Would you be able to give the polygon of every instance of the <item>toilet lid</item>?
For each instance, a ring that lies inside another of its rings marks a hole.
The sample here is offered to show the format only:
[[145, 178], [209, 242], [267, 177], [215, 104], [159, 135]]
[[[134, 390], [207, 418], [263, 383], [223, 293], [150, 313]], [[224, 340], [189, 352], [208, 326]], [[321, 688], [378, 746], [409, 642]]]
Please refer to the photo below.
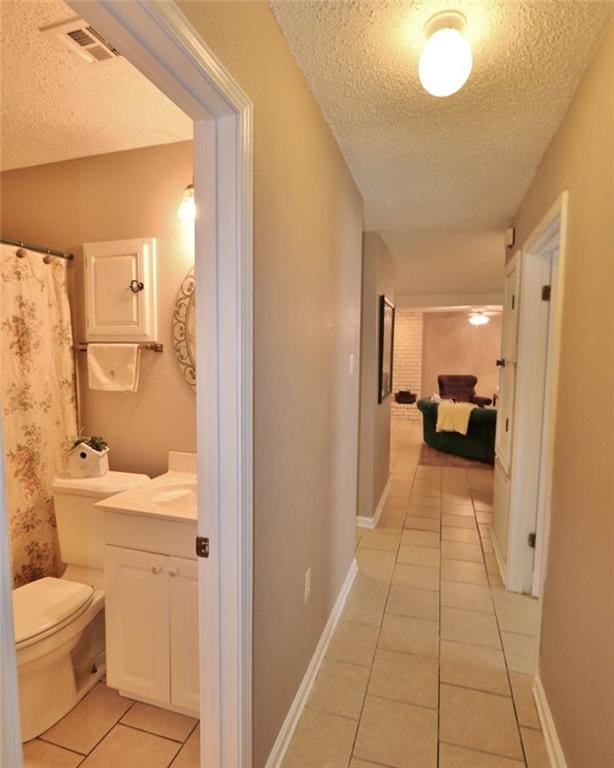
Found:
[[13, 590], [13, 601], [15, 632], [15, 640], [17, 645], [25, 641], [30, 640], [43, 633], [47, 633], [54, 628], [66, 622], [72, 616], [83, 611], [92, 600], [94, 591], [92, 586], [63, 579], [46, 577]]

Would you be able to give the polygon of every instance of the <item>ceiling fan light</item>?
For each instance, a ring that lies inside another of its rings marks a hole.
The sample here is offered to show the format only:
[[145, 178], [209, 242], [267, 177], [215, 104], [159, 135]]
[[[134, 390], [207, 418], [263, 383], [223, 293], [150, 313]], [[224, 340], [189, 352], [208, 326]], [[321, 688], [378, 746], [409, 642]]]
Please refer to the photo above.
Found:
[[447, 97], [460, 90], [467, 81], [472, 69], [472, 52], [468, 43], [459, 30], [452, 27], [445, 27], [437, 30], [430, 36], [420, 56], [418, 70], [420, 82], [427, 92], [436, 97]]
[[475, 312], [469, 315], [468, 322], [474, 326], [482, 326], [488, 324], [490, 321], [490, 317], [486, 313], [482, 312]]

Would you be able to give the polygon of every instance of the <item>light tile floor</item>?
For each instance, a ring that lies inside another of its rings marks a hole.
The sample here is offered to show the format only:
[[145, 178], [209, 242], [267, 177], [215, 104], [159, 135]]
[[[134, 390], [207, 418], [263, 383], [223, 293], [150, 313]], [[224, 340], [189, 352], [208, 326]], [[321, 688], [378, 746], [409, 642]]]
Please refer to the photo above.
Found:
[[[357, 531], [357, 560], [360, 569], [285, 760], [285, 768], [524, 768], [550, 768], [531, 691], [531, 677], [535, 667], [538, 602], [528, 597], [506, 593], [499, 578], [490, 539], [492, 472], [485, 469], [468, 470], [417, 466], [420, 444], [418, 425], [396, 421], [393, 430], [390, 494], [376, 531]], [[24, 745], [24, 768], [199, 768], [199, 721], [133, 701], [100, 683], [65, 717], [42, 736]]]
[[58, 723], [38, 738], [24, 744], [24, 768], [111, 768], [199, 768], [199, 725], [197, 720], [125, 698], [103, 683], [99, 683], [83, 700]]
[[464, 469], [417, 466], [421, 440], [419, 424], [397, 421], [393, 426], [390, 493], [376, 531], [357, 530], [357, 557], [359, 572], [285, 759], [284, 768], [522, 768], [550, 768], [531, 690], [531, 679], [535, 668], [538, 601], [506, 592], [499, 576], [489, 533], [493, 478], [490, 469]]

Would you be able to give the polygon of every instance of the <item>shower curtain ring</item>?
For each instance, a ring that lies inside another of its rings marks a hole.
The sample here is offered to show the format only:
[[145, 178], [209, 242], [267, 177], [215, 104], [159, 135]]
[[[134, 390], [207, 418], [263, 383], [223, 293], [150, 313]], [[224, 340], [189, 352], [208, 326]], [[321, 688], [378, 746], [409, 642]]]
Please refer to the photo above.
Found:
[[22, 247], [19, 247], [16, 252], [16, 256], [19, 258], [23, 258], [27, 255], [27, 251]]

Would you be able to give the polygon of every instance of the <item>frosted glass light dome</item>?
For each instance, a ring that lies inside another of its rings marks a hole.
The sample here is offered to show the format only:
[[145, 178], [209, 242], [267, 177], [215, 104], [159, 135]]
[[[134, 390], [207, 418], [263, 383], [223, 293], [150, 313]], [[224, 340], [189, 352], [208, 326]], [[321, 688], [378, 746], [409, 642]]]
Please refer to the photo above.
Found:
[[178, 218], [185, 222], [194, 222], [196, 215], [194, 192], [194, 188], [193, 184], [189, 184], [184, 190], [177, 214]]
[[435, 97], [447, 97], [461, 89], [468, 79], [472, 69], [472, 52], [468, 43], [460, 32], [456, 28], [446, 27], [435, 31], [429, 38], [421, 54], [419, 61], [419, 78], [426, 91]]

